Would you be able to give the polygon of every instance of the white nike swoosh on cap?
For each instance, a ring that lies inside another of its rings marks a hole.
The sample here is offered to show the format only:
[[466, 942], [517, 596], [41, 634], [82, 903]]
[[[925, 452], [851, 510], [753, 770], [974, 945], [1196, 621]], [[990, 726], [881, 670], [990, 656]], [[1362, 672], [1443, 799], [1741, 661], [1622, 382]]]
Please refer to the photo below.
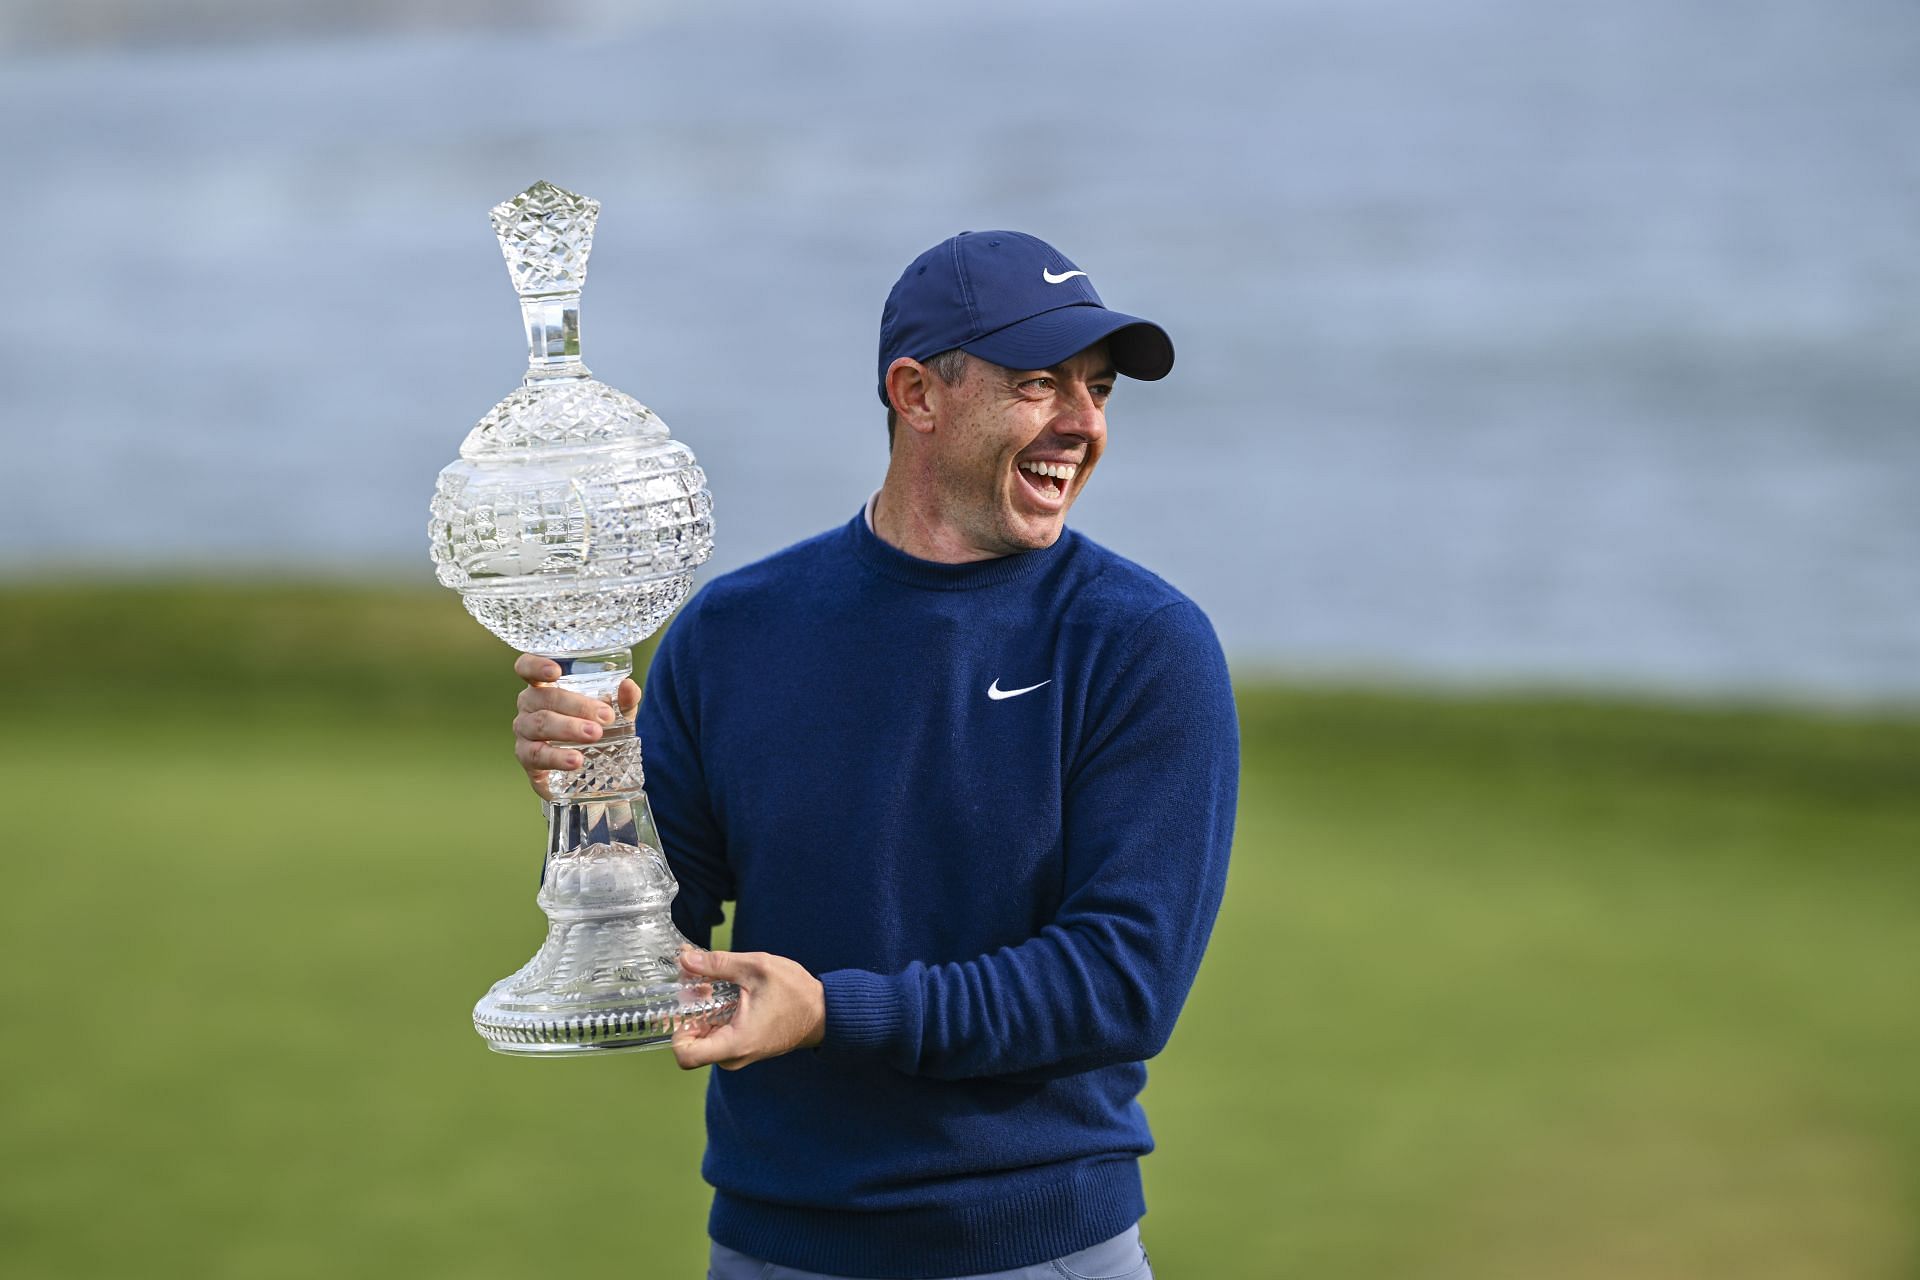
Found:
[[1046, 283], [1053, 284], [1063, 283], [1076, 276], [1087, 276], [1086, 272], [1079, 270], [1069, 271], [1063, 274], [1057, 275], [1043, 267], [1043, 278]]
[[991, 700], [1002, 700], [1022, 695], [1051, 683], [1051, 679], [1043, 681], [1037, 684], [1014, 690], [1000, 690], [996, 676], [987, 692]]

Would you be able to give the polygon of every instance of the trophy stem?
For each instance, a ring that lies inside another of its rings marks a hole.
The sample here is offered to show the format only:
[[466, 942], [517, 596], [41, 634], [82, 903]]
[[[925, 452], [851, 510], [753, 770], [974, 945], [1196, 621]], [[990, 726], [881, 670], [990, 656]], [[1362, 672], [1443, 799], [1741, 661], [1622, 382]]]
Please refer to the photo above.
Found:
[[672, 924], [670, 907], [678, 888], [665, 859], [643, 785], [641, 756], [631, 717], [619, 710], [618, 687], [632, 673], [631, 652], [626, 649], [555, 659], [564, 672], [556, 684], [610, 705], [616, 717], [594, 744], [566, 744], [583, 753], [582, 768], [549, 773], [548, 833], [538, 903], [549, 918], [548, 939], [528, 965], [494, 986], [475, 1008], [475, 1027], [496, 1052], [532, 1055], [621, 1052], [663, 1046], [677, 1030], [725, 1023], [737, 1008], [738, 992], [729, 982], [687, 983], [679, 967], [680, 952], [690, 944]]
[[580, 359], [579, 291], [564, 293], [522, 296], [521, 305], [529, 346], [529, 365], [523, 385], [534, 386], [557, 381], [589, 378], [590, 372]]
[[577, 800], [627, 798], [642, 794], [644, 783], [640, 744], [635, 736], [633, 718], [619, 706], [618, 692], [622, 683], [632, 675], [631, 650], [617, 649], [598, 653], [551, 658], [563, 672], [554, 685], [597, 701], [612, 709], [613, 721], [603, 727], [601, 739], [587, 744], [557, 744], [578, 750], [584, 759], [581, 768], [569, 772], [553, 771], [548, 774], [549, 789], [554, 803], [563, 805]]
[[595, 843], [641, 845], [657, 848], [659, 844], [646, 796], [642, 793], [633, 799], [623, 798], [581, 800], [547, 804], [548, 834], [546, 857], [542, 878], [545, 882], [545, 867], [556, 858]]

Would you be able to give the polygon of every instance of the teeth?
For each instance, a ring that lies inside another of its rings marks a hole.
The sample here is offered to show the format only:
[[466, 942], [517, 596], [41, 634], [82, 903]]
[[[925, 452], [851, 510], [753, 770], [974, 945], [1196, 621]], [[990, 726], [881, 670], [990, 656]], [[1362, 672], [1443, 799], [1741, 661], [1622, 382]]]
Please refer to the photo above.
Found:
[[1018, 465], [1021, 469], [1040, 475], [1059, 479], [1064, 482], [1071, 481], [1077, 471], [1077, 465], [1070, 463], [1054, 463], [1038, 461], [1023, 461]]

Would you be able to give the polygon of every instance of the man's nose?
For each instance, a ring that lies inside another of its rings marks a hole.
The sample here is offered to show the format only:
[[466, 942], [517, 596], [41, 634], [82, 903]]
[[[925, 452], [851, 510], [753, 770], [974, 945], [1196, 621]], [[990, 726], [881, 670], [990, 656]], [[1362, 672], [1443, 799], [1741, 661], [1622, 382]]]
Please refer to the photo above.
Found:
[[1063, 400], [1061, 410], [1054, 423], [1055, 430], [1061, 434], [1078, 436], [1096, 441], [1104, 435], [1104, 410], [1094, 399], [1090, 388], [1082, 386], [1070, 390]]

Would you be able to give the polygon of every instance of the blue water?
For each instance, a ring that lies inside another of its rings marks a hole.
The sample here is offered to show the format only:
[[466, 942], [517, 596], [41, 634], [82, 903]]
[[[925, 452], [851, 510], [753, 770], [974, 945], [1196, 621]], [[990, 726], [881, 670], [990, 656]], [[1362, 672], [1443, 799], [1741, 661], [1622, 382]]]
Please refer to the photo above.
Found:
[[583, 316], [587, 363], [658, 410], [708, 466], [720, 521], [715, 569], [741, 563], [852, 514], [884, 469], [883, 415], [871, 386], [879, 304], [901, 264], [954, 229], [1015, 225], [1052, 239], [1085, 267], [1110, 303], [1164, 322], [1180, 350], [1174, 377], [1115, 397], [1110, 448], [1075, 522], [1193, 594], [1245, 667], [1777, 693], [1854, 701], [1920, 696], [1920, 11], [1909, 0], [1629, 1], [1570, 9], [1515, 0], [1148, 4], [972, 5], [966, 14], [847, 1], [806, 7], [662, 6], [623, 26], [186, 49], [17, 54], [0, 63], [12, 305], [0, 319], [8, 386], [0, 424], [0, 572], [18, 575], [196, 565], [426, 580], [425, 507], [435, 473], [524, 363], [518, 313], [485, 216], [488, 206], [544, 176], [604, 202]]

